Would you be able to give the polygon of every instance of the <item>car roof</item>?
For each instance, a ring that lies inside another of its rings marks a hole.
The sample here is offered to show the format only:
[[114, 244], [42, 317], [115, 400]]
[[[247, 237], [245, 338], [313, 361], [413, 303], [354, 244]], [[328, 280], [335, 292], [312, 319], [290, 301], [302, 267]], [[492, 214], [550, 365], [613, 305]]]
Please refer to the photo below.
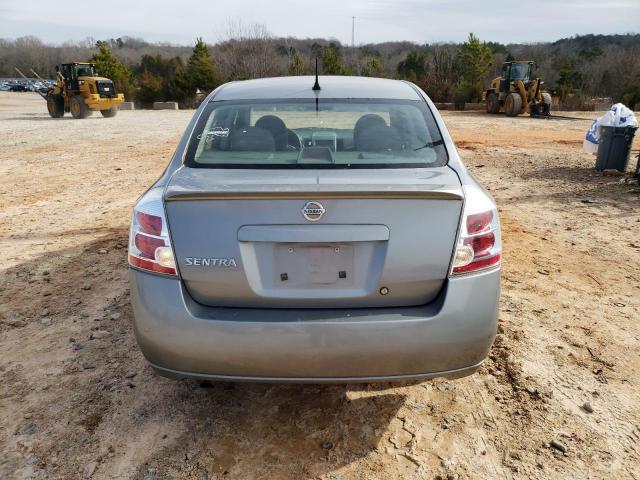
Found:
[[[368, 98], [387, 99], [420, 100], [421, 98], [410, 82], [397, 80], [367, 77], [345, 76], [320, 76], [319, 78], [319, 83], [321, 90], [317, 91], [318, 98]], [[231, 82], [224, 85], [211, 97], [210, 101], [261, 99], [304, 98], [316, 98], [316, 91], [312, 90], [315, 80], [315, 76], [288, 76]]]

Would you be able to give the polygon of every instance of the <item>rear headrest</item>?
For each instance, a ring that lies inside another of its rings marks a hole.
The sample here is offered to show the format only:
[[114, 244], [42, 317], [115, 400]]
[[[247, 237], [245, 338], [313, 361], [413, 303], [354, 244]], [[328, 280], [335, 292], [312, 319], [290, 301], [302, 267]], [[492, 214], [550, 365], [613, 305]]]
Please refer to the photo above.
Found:
[[402, 140], [398, 132], [395, 128], [384, 125], [376, 125], [369, 128], [363, 129], [357, 138], [355, 146], [357, 150], [372, 152], [389, 150], [396, 151], [402, 150]]
[[377, 126], [387, 126], [385, 121], [380, 115], [374, 114], [366, 114], [359, 118], [354, 126], [353, 135], [354, 133], [354, 143], [357, 148], [359, 138], [363, 131], [372, 127]]
[[244, 127], [233, 131], [230, 138], [231, 150], [236, 151], [246, 151], [267, 152], [271, 152], [275, 151], [275, 142], [273, 136], [269, 131], [262, 128], [254, 127]]
[[282, 119], [274, 115], [264, 115], [257, 120], [255, 124], [256, 127], [265, 129], [271, 132], [277, 131], [281, 131], [283, 132], [287, 130], [287, 127]]
[[270, 132], [274, 138], [277, 150], [285, 150], [287, 143], [287, 138], [288, 130], [283, 120], [275, 115], [264, 115], [257, 120], [255, 124], [256, 127], [264, 129]]

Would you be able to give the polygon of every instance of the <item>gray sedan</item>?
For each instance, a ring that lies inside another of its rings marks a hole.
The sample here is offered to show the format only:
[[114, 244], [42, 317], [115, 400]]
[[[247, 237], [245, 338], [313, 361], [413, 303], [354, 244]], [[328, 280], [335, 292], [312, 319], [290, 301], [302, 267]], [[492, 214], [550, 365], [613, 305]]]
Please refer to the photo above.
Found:
[[315, 90], [313, 77], [287, 77], [228, 83], [213, 91], [196, 111], [165, 173], [138, 201], [133, 209], [129, 249], [130, 278], [136, 337], [145, 357], [158, 372], [166, 376], [239, 381], [312, 382], [390, 381], [441, 376], [458, 377], [473, 373], [484, 361], [495, 336], [500, 282], [501, 240], [496, 204], [465, 169], [440, 115], [426, 94], [409, 82], [383, 79], [321, 76]]

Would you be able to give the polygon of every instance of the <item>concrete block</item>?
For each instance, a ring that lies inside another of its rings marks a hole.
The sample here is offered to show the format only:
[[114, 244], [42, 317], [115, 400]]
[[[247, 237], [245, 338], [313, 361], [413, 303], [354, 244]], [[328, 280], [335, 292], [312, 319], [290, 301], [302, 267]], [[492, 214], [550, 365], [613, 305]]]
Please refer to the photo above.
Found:
[[178, 104], [177, 102], [154, 102], [153, 105], [153, 109], [156, 110], [177, 110], [179, 109]]
[[471, 111], [481, 111], [486, 109], [486, 107], [485, 103], [465, 103], [465, 105], [464, 110]]
[[119, 105], [119, 110], [135, 110], [135, 107], [133, 102], [124, 102]]
[[612, 104], [606, 103], [599, 103], [593, 105], [593, 110], [596, 111], [608, 111], [612, 106]]

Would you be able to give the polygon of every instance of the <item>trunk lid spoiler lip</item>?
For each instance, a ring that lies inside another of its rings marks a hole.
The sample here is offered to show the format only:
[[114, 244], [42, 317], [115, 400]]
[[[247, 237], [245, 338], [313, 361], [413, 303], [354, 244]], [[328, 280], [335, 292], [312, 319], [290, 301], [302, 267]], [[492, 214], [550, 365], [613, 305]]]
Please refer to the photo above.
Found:
[[409, 198], [432, 199], [464, 200], [464, 191], [456, 171], [447, 165], [438, 172], [420, 172], [419, 176], [415, 172], [400, 176], [400, 183], [390, 173], [385, 177], [389, 183], [379, 182], [377, 178], [370, 182], [366, 180], [362, 183], [354, 182], [347, 176], [340, 178], [321, 178], [317, 175], [313, 178], [275, 178], [268, 180], [263, 171], [259, 173], [264, 183], [251, 176], [259, 172], [246, 173], [250, 176], [242, 179], [219, 177], [214, 182], [211, 178], [205, 179], [214, 172], [192, 172], [186, 166], [177, 169], [166, 184], [163, 197], [165, 201], [233, 199], [287, 199], [314, 196], [333, 199], [374, 198], [405, 199]]
[[227, 200], [234, 199], [287, 199], [313, 196], [332, 199], [375, 198], [403, 199], [410, 198], [464, 200], [464, 192], [445, 188], [435, 188], [431, 185], [420, 188], [410, 188], [406, 185], [367, 186], [363, 185], [354, 186], [350, 185], [341, 186], [337, 188], [333, 186], [308, 185], [303, 188], [298, 187], [286, 188], [279, 186], [275, 188], [235, 188], [231, 189], [219, 188], [212, 188], [205, 191], [170, 186], [166, 189], [164, 197], [165, 201], [211, 200], [223, 199]]

